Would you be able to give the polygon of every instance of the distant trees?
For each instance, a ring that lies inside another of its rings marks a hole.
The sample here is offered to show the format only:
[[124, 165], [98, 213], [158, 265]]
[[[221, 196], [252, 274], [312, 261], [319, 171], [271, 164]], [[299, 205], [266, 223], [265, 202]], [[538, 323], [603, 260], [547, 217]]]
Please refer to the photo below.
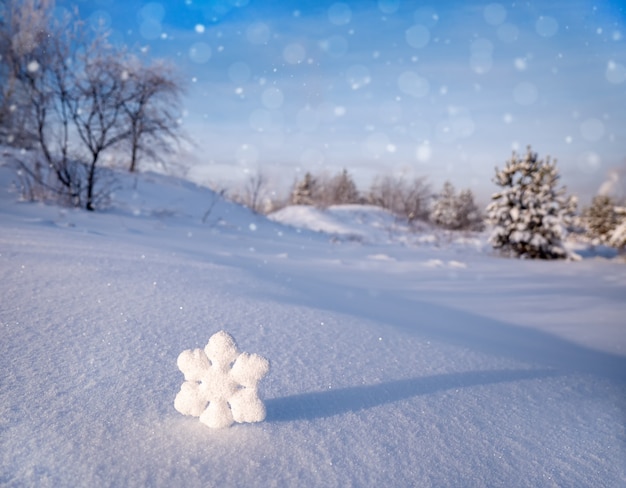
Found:
[[317, 180], [308, 171], [300, 182], [296, 182], [291, 192], [290, 199], [290, 203], [293, 205], [314, 205], [318, 198], [318, 187]]
[[345, 169], [331, 177], [324, 175], [313, 175], [308, 171], [302, 179], [294, 183], [288, 202], [293, 205], [311, 205], [321, 207], [344, 204], [368, 204], [378, 206], [409, 222], [420, 221], [429, 221], [440, 227], [450, 230], [465, 230], [476, 231], [483, 229], [483, 217], [475, 202], [472, 190], [466, 189], [457, 194], [449, 181], [445, 183], [442, 192], [434, 196], [430, 185], [425, 177], [406, 178], [392, 175], [380, 175], [375, 178], [365, 194], [359, 191], [350, 173]]
[[514, 153], [503, 169], [496, 169], [495, 183], [502, 189], [493, 195], [492, 201], [487, 208], [488, 220], [493, 226], [493, 232], [490, 239], [493, 247], [508, 255], [527, 258], [555, 259], [568, 257], [563, 245], [564, 229], [573, 215], [575, 208], [575, 199], [565, 197], [565, 188], [557, 188], [559, 176], [555, 161], [541, 159], [528, 147], [525, 155], [521, 156]]
[[406, 179], [399, 176], [385, 175], [375, 178], [369, 190], [368, 198], [368, 202], [386, 209], [400, 217], [405, 218], [410, 222], [417, 220], [427, 220], [429, 213], [429, 206], [432, 195], [431, 188], [425, 177], [418, 177], [411, 180]]
[[3, 7], [3, 20], [0, 26], [0, 52], [3, 62], [0, 77], [5, 82], [0, 105], [0, 135], [4, 135], [6, 142], [23, 145], [29, 141], [40, 150], [43, 161], [22, 162], [22, 169], [30, 180], [30, 185], [39, 185], [49, 194], [70, 204], [94, 210], [107, 188], [98, 186], [100, 165], [103, 153], [127, 147], [130, 154], [129, 170], [135, 170], [141, 155], [154, 156], [177, 142], [181, 134], [177, 116], [182, 88], [172, 69], [162, 64], [147, 65], [127, 53], [125, 49], [111, 44], [105, 32], [87, 30], [79, 19], [69, 15], [62, 19], [52, 17], [52, 2], [47, 0], [9, 0]]
[[581, 218], [581, 222], [585, 229], [587, 237], [591, 240], [592, 244], [601, 244], [611, 246], [619, 249], [626, 248], [626, 207], [619, 205], [618, 201], [612, 197], [607, 195], [597, 195], [592, 200], [591, 205], [583, 210]]
[[236, 202], [247, 207], [255, 213], [266, 213], [271, 210], [272, 205], [269, 199], [269, 190], [268, 192], [269, 181], [267, 175], [260, 170], [249, 176], [242, 190], [233, 194], [232, 199]]
[[164, 154], [169, 154], [178, 143], [181, 136], [179, 119], [181, 108], [182, 84], [172, 67], [162, 62], [156, 62], [150, 65], [144, 65], [136, 58], [131, 58], [126, 64], [122, 73], [126, 91], [121, 106], [130, 131], [127, 140], [130, 150], [129, 172], [135, 172], [142, 156], [148, 157], [153, 160], [161, 160]]
[[346, 169], [345, 169], [330, 180], [326, 186], [326, 190], [328, 194], [325, 199], [333, 204], [351, 204], [360, 203], [360, 197], [359, 192], [352, 176]]
[[331, 177], [325, 175], [313, 176], [311, 173], [307, 172], [302, 180], [296, 182], [292, 189], [290, 197], [290, 203], [294, 205], [314, 205], [322, 207], [327, 207], [333, 205], [363, 203], [352, 175], [345, 168], [341, 172]]
[[430, 217], [431, 222], [439, 226], [449, 230], [482, 230], [483, 226], [483, 219], [479, 209], [474, 200], [473, 192], [469, 189], [462, 190], [457, 196], [454, 186], [447, 180], [443, 186], [442, 190], [435, 200], [431, 210]]
[[616, 210], [616, 203], [612, 197], [605, 195], [597, 195], [592, 200], [591, 205], [584, 210], [582, 216], [582, 220], [587, 232], [588, 237], [598, 244], [608, 244], [613, 232], [619, 224], [619, 219]]

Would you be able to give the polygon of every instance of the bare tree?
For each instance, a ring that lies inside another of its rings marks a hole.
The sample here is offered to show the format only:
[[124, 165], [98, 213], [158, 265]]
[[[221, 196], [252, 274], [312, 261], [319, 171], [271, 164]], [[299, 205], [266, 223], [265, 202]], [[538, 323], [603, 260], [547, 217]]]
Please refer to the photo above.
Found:
[[404, 211], [403, 195], [405, 184], [401, 178], [396, 177], [389, 175], [379, 175], [374, 180], [369, 190], [368, 201], [372, 204], [388, 210], [398, 215], [402, 215]]
[[404, 214], [410, 223], [416, 220], [426, 220], [428, 216], [428, 206], [432, 196], [432, 190], [425, 177], [417, 177], [407, 184], [403, 199]]
[[160, 150], [165, 151], [179, 135], [176, 110], [180, 104], [181, 87], [172, 69], [158, 63], [147, 67], [129, 56], [124, 49], [108, 43], [108, 33], [102, 30], [90, 32], [76, 16], [69, 15], [60, 21], [51, 15], [52, 0], [9, 0], [10, 30], [6, 21], [0, 26], [0, 53], [10, 62], [0, 70], [0, 79], [14, 84], [15, 88], [3, 89], [0, 123], [6, 127], [6, 104], [18, 99], [24, 102], [34, 138], [41, 153], [41, 160], [22, 162], [22, 169], [34, 183], [56, 194], [72, 205], [94, 210], [100, 197], [108, 191], [98, 178], [103, 153], [125, 142], [130, 146], [131, 171], [135, 169], [140, 154], [152, 154]]
[[84, 67], [83, 75], [74, 80], [73, 89], [68, 98], [67, 104], [75, 128], [84, 148], [88, 153], [86, 191], [86, 210], [94, 210], [94, 190], [96, 179], [96, 167], [103, 152], [129, 137], [130, 132], [128, 125], [123, 123], [123, 104], [125, 95], [123, 74], [123, 66], [118, 60], [114, 51], [103, 38], [97, 38], [80, 60]]
[[248, 178], [241, 192], [233, 195], [233, 200], [247, 207], [255, 213], [262, 213], [264, 209], [264, 206], [268, 199], [268, 177], [260, 170]]
[[182, 136], [179, 120], [180, 116], [181, 98], [183, 91], [182, 84], [172, 67], [161, 62], [148, 66], [141, 65], [136, 58], [130, 58], [122, 74], [126, 82], [126, 93], [121, 105], [129, 127], [129, 136], [127, 140], [130, 147], [130, 158], [129, 171], [134, 172], [142, 155], [149, 157], [156, 160], [161, 160], [163, 155], [171, 152]]
[[[24, 9], [12, 16], [13, 31], [17, 33], [13, 40], [11, 55], [11, 75], [16, 81], [22, 97], [29, 109], [35, 138], [44, 162], [37, 159], [33, 165], [22, 162], [22, 169], [33, 179], [34, 183], [57, 195], [73, 205], [81, 205], [83, 168], [69, 157], [70, 127], [72, 119], [70, 102], [73, 96], [73, 71], [68, 67], [71, 56], [70, 41], [76, 34], [76, 26], [68, 18], [53, 24], [50, 20], [50, 4], [30, 0], [24, 4]], [[21, 32], [29, 30], [33, 24], [37, 25], [38, 38], [27, 33], [22, 36]], [[14, 2], [12, 6], [15, 10], [19, 5]]]
[[428, 216], [428, 204], [431, 197], [431, 189], [425, 177], [420, 177], [416, 178], [411, 181], [407, 181], [401, 177], [396, 177], [388, 175], [376, 177], [369, 191], [368, 201], [373, 204], [384, 208], [401, 217], [403, 217], [410, 221], [419, 220], [426, 220]]

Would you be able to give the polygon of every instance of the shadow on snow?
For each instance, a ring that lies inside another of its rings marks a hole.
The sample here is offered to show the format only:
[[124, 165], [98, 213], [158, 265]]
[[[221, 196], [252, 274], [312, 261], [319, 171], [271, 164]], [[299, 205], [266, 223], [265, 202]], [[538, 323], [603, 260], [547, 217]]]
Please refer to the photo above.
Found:
[[329, 417], [349, 412], [355, 412], [417, 396], [425, 395], [447, 390], [542, 378], [554, 376], [555, 372], [548, 370], [501, 370], [454, 373], [407, 379], [372, 385], [366, 385], [313, 392], [266, 400], [267, 421], [278, 421], [309, 420]]

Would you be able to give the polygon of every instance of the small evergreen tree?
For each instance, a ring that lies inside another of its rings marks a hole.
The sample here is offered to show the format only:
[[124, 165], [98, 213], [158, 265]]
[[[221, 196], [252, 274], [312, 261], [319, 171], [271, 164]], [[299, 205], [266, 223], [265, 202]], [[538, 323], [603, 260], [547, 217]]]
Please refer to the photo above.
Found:
[[590, 206], [583, 212], [583, 222], [587, 230], [587, 234], [594, 242], [607, 244], [619, 223], [617, 215], [615, 211], [615, 201], [609, 196], [603, 195], [599, 195], [594, 197]]
[[330, 183], [331, 200], [330, 204], [338, 204], [336, 205], [359, 203], [360, 201], [359, 193], [356, 185], [352, 177], [345, 168], [343, 171], [336, 176]]
[[540, 159], [528, 146], [526, 155], [522, 157], [514, 153], [501, 171], [497, 169], [494, 181], [502, 190], [492, 195], [492, 201], [487, 208], [488, 220], [493, 226], [493, 232], [490, 239], [491, 245], [502, 252], [516, 257], [550, 259], [567, 258], [567, 253], [563, 246], [564, 227], [573, 215], [574, 200], [565, 196], [565, 188], [556, 188], [559, 177], [555, 161]]
[[308, 172], [304, 175], [304, 179], [295, 185], [291, 195], [291, 204], [296, 205], [314, 205], [317, 191], [317, 180]]
[[461, 191], [457, 200], [457, 209], [459, 225], [459, 229], [463, 229], [477, 231], [482, 231], [484, 227], [483, 221], [483, 217], [480, 210], [475, 202], [473, 193], [469, 188]]
[[457, 195], [453, 186], [450, 182], [446, 181], [441, 192], [433, 205], [430, 217], [431, 222], [444, 228], [450, 230], [482, 230], [482, 217], [478, 208], [474, 200], [474, 195], [470, 189], [463, 190]]
[[436, 199], [431, 210], [430, 220], [434, 224], [450, 230], [459, 228], [458, 202], [453, 185], [448, 181], [446, 181], [441, 192]]

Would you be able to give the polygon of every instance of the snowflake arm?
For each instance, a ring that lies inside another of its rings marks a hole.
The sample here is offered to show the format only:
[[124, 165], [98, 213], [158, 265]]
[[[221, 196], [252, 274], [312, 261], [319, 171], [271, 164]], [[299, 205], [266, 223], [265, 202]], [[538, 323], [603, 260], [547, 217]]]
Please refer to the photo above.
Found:
[[185, 350], [178, 356], [177, 365], [184, 375], [185, 381], [176, 397], [174, 405], [177, 411], [185, 415], [197, 416], [201, 422], [212, 428], [220, 428], [229, 427], [234, 422], [258, 422], [265, 419], [266, 412], [263, 402], [258, 398], [257, 383], [269, 372], [269, 362], [264, 358], [256, 354], [240, 353], [232, 336], [221, 330], [212, 336], [204, 349]]

